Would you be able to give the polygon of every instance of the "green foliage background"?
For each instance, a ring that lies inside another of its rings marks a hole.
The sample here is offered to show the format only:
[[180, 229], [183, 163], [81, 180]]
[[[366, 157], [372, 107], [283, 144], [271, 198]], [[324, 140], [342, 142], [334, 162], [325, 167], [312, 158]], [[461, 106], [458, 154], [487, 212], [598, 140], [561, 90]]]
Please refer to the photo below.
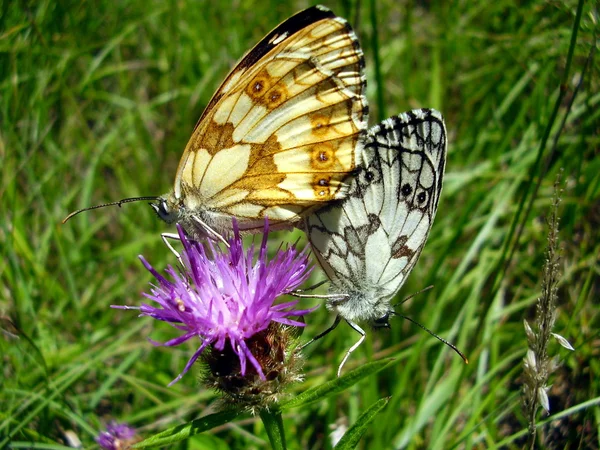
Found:
[[[362, 448], [474, 448], [521, 447], [526, 426], [520, 407], [522, 361], [527, 347], [522, 319], [532, 320], [538, 295], [554, 181], [559, 168], [564, 168], [561, 216], [562, 274], [556, 330], [577, 349], [571, 353], [554, 343], [550, 351], [563, 361], [551, 379], [551, 416], [539, 430], [547, 448], [598, 448], [600, 423], [598, 307], [600, 238], [599, 73], [597, 3], [585, 2], [571, 61], [568, 57], [578, 3], [570, 1], [422, 2], [383, 0], [360, 2], [339, 0], [325, 3], [355, 27], [366, 55], [372, 123], [414, 107], [434, 107], [444, 113], [449, 132], [448, 166], [440, 207], [425, 252], [400, 293], [399, 300], [433, 283], [436, 287], [399, 306], [399, 310], [454, 343], [470, 357], [467, 367], [451, 350], [401, 318], [392, 320], [392, 330], [375, 330], [348, 363], [347, 369], [391, 355], [398, 363], [334, 398], [283, 415], [289, 448], [329, 448], [332, 428], [351, 424], [381, 397], [392, 396], [358, 446]], [[84, 448], [94, 448], [93, 438], [110, 418], [129, 422], [147, 436], [213, 411], [215, 395], [199, 387], [192, 373], [170, 389], [166, 386], [182, 369], [194, 348], [192, 344], [175, 349], [154, 348], [146, 338], [164, 341], [174, 336], [170, 327], [135, 317], [135, 313], [109, 309], [109, 304], [138, 304], [150, 278], [135, 256], [142, 253], [159, 269], [173, 260], [158, 236], [168, 229], [144, 203], [86, 213], [61, 226], [60, 221], [70, 210], [127, 197], [163, 194], [171, 187], [179, 157], [204, 106], [235, 61], [274, 26], [310, 3], [302, 2], [235, 1], [228, 4], [201, 0], [93, 2], [0, 1], [0, 295], [1, 339], [0, 448], [65, 448], [69, 436], [77, 436]], [[307, 350], [306, 382], [295, 386], [297, 392], [333, 379], [342, 354], [358, 337], [349, 327], [341, 327]], [[259, 419], [245, 414], [229, 425], [190, 439], [176, 448], [269, 448], [268, 439]], [[307, 319], [306, 339], [322, 330], [334, 318], [323, 308]], [[296, 231], [276, 238], [293, 241], [303, 233]]]

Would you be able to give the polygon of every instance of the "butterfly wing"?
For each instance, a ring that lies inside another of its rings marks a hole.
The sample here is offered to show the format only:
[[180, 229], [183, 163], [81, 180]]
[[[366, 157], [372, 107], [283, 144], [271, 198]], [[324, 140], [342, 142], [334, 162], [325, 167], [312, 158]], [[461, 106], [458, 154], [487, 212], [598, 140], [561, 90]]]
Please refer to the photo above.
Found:
[[227, 77], [203, 113], [187, 145], [179, 165], [169, 207], [197, 215], [209, 223], [215, 223], [215, 218], [237, 216], [243, 229], [255, 228], [262, 229], [264, 216], [268, 216], [271, 223], [295, 221], [309, 209], [335, 199], [344, 197], [348, 186], [344, 181], [357, 165], [356, 152], [358, 137], [366, 127], [368, 110], [364, 92], [366, 79], [363, 73], [364, 61], [357, 39], [347, 22], [323, 7], [312, 7], [292, 17], [273, 30], [245, 56]]
[[416, 263], [425, 243], [436, 212], [441, 191], [446, 158], [446, 130], [441, 114], [435, 110], [421, 109], [401, 114], [386, 120], [369, 130], [364, 141], [363, 158], [364, 164], [353, 181], [347, 198], [312, 214], [305, 219], [307, 233], [316, 256], [332, 283], [332, 292], [348, 294], [348, 299], [335, 305], [339, 313], [348, 320], [377, 320], [389, 310], [389, 300], [400, 288]]

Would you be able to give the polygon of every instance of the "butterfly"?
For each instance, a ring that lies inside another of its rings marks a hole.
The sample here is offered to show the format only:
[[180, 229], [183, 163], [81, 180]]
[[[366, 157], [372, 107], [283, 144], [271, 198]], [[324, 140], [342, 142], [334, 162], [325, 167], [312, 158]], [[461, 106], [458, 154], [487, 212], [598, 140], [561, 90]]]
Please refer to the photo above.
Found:
[[447, 152], [446, 130], [442, 114], [432, 109], [417, 109], [392, 117], [369, 129], [362, 142], [362, 166], [358, 168], [345, 199], [334, 203], [308, 216], [305, 220], [305, 228], [313, 251], [330, 281], [330, 294], [326, 306], [338, 314], [334, 325], [316, 338], [332, 330], [343, 319], [361, 334], [361, 338], [346, 354], [338, 373], [350, 354], [365, 339], [365, 333], [355, 322], [366, 322], [375, 327], [388, 326], [388, 318], [394, 312], [390, 303], [415, 265], [425, 244], [436, 213], [441, 192]]
[[159, 198], [152, 206], [160, 217], [168, 223], [179, 222], [192, 236], [205, 235], [207, 230], [219, 233], [231, 229], [231, 218], [236, 216], [240, 229], [247, 231], [262, 231], [265, 216], [273, 228], [281, 228], [300, 221], [302, 216], [332, 200], [344, 198], [348, 189], [348, 179], [359, 164], [357, 148], [359, 137], [367, 128], [368, 105], [365, 96], [364, 58], [356, 36], [347, 22], [322, 6], [315, 6], [296, 14], [275, 28], [240, 60], [211, 99], [196, 125], [179, 163], [172, 192]]

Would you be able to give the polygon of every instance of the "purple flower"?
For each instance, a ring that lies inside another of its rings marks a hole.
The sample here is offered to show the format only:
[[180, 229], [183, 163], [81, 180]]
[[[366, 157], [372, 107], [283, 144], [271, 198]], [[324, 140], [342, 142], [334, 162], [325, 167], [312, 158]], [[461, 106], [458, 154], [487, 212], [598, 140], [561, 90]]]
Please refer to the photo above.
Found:
[[106, 431], [102, 431], [95, 439], [100, 446], [102, 448], [106, 450], [122, 450], [133, 444], [136, 437], [136, 433], [135, 429], [124, 423], [120, 424], [112, 420], [107, 426]]
[[140, 308], [141, 316], [149, 316], [169, 323], [184, 334], [162, 344], [154, 345], [175, 346], [197, 336], [201, 343], [186, 365], [182, 373], [169, 384], [172, 385], [182, 377], [208, 346], [222, 352], [228, 344], [239, 359], [241, 376], [245, 376], [248, 361], [261, 379], [266, 380], [259, 362], [248, 346], [249, 338], [265, 330], [273, 321], [284, 325], [305, 326], [302, 322], [291, 319], [290, 316], [301, 316], [314, 309], [294, 310], [298, 300], [274, 304], [276, 299], [297, 289], [310, 275], [311, 269], [306, 251], [298, 252], [294, 246], [279, 250], [273, 259], [267, 260], [268, 224], [265, 220], [264, 234], [259, 250], [255, 251], [254, 244], [245, 252], [235, 219], [233, 223], [234, 236], [228, 240], [229, 248], [224, 249], [210, 241], [201, 243], [190, 240], [178, 224], [178, 232], [184, 249], [180, 260], [184, 271], [176, 270], [170, 265], [166, 271], [170, 279], [163, 277], [140, 255], [141, 262], [154, 276], [158, 282], [145, 296], [159, 306], [144, 303]]

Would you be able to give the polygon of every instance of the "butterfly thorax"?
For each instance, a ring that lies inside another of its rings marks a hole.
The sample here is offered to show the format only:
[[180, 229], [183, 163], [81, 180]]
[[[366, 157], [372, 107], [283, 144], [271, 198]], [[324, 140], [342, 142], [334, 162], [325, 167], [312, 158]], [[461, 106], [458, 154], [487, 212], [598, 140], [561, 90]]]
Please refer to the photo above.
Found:
[[328, 301], [327, 308], [335, 312], [348, 321], [357, 322], [367, 322], [374, 327], [384, 317], [389, 316], [390, 310], [390, 296], [383, 292], [375, 286], [371, 288], [359, 291], [355, 290], [348, 291], [343, 298]]
[[169, 224], [179, 222], [182, 220], [186, 208], [183, 202], [176, 198], [175, 194], [172, 192], [159, 197], [158, 197], [156, 203], [151, 203], [151, 205], [161, 220], [162, 220]]

